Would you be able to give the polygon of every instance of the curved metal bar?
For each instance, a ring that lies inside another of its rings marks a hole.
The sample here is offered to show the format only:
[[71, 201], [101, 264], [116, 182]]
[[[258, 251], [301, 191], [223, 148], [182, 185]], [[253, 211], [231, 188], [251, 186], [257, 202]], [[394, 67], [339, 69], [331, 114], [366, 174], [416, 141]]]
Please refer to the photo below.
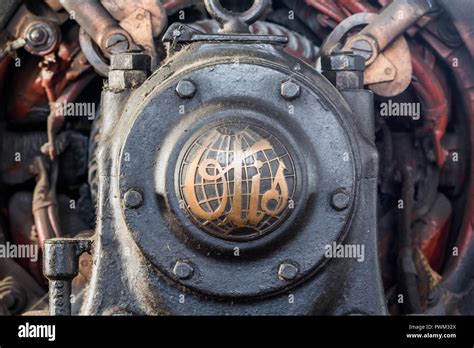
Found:
[[258, 20], [265, 10], [270, 4], [270, 0], [255, 0], [252, 6], [247, 10], [241, 13], [235, 13], [224, 8], [220, 2], [220, 0], [205, 0], [205, 5], [208, 12], [211, 16], [215, 19], [224, 27], [228, 24], [237, 22], [248, 26], [252, 24]]

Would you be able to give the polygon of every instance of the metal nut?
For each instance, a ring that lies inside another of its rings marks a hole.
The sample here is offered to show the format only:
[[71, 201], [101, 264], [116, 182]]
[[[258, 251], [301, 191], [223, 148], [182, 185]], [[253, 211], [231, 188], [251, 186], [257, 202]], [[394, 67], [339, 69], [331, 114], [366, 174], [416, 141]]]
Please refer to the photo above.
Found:
[[194, 271], [193, 267], [191, 265], [184, 261], [177, 261], [173, 269], [173, 274], [180, 279], [188, 279], [193, 275]]
[[52, 52], [57, 48], [59, 44], [60, 32], [56, 24], [43, 22], [38, 21], [33, 23], [29, 25], [26, 31], [25, 37], [25, 41], [26, 45], [24, 46], [27, 51], [35, 55], [39, 55], [43, 56]]
[[111, 70], [138, 70], [149, 71], [151, 67], [151, 58], [148, 54], [132, 52], [123, 53], [115, 54], [111, 57]]
[[176, 88], [176, 93], [182, 98], [191, 98], [195, 95], [197, 90], [196, 86], [193, 82], [189, 80], [184, 79], [180, 81], [179, 82]]
[[326, 55], [322, 57], [321, 62], [322, 70], [327, 71], [364, 71], [365, 67], [365, 62], [364, 58], [358, 55], [353, 54], [349, 53], [335, 53], [337, 54]]
[[143, 197], [141, 193], [135, 190], [131, 189], [125, 193], [124, 198], [124, 203], [125, 207], [130, 208], [135, 208], [139, 207], [142, 203], [143, 201]]
[[36, 47], [41, 46], [47, 43], [49, 36], [48, 31], [40, 24], [39, 24], [31, 26], [27, 33], [27, 38], [29, 42], [31, 45]]
[[291, 263], [285, 262], [281, 264], [280, 265], [278, 269], [278, 277], [279, 279], [288, 281], [296, 278], [298, 272], [298, 268], [293, 264]]
[[139, 87], [142, 83], [146, 81], [148, 74], [146, 71], [138, 70], [111, 70], [109, 73], [109, 87], [112, 89], [133, 89]]
[[300, 96], [301, 92], [301, 87], [295, 83], [291, 81], [285, 81], [281, 84], [281, 88], [280, 93], [282, 97], [289, 101], [294, 100]]
[[362, 89], [364, 81], [364, 75], [362, 71], [323, 71], [323, 75], [339, 90]]
[[349, 205], [350, 201], [350, 196], [346, 193], [340, 190], [339, 190], [332, 194], [331, 199], [331, 206], [335, 209], [339, 211], [346, 209]]

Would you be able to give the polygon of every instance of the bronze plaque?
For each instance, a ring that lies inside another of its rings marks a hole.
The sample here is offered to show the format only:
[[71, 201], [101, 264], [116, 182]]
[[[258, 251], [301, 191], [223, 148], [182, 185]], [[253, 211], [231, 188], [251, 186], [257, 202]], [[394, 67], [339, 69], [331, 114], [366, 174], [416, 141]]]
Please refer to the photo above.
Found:
[[182, 162], [178, 164], [179, 196], [181, 206], [196, 225], [207, 232], [222, 239], [243, 241], [256, 239], [274, 230], [290, 213], [294, 206], [293, 198], [296, 187], [296, 175], [294, 163], [289, 152], [281, 141], [261, 127], [237, 122], [217, 126], [204, 132], [186, 149]]

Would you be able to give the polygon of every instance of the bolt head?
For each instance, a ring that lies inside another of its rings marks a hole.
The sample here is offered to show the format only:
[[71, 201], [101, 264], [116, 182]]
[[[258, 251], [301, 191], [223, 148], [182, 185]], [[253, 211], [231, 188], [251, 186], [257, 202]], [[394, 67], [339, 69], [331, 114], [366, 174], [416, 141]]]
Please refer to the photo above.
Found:
[[143, 197], [141, 193], [133, 189], [130, 189], [125, 193], [124, 198], [124, 203], [125, 207], [130, 208], [137, 208], [141, 205], [143, 201]]
[[127, 37], [124, 35], [120, 33], [114, 33], [109, 36], [105, 38], [105, 43], [103, 40], [106, 50], [111, 54], [123, 52], [129, 49], [130, 48], [130, 44]]
[[133, 89], [137, 88], [146, 81], [149, 72], [140, 70], [111, 70], [108, 75], [109, 79], [109, 88], [118, 90]]
[[282, 280], [289, 281], [295, 279], [298, 273], [298, 268], [294, 264], [287, 262], [283, 262], [285, 263], [280, 264], [278, 270], [278, 278]]
[[149, 71], [151, 67], [151, 58], [148, 54], [135, 52], [127, 52], [123, 53], [120, 53], [112, 55], [111, 60], [111, 70], [136, 70]]
[[370, 59], [373, 54], [372, 46], [371, 45], [367, 40], [362, 39], [355, 41], [352, 45], [352, 49], [354, 53], [355, 54], [361, 56], [366, 60]]
[[301, 94], [301, 87], [295, 83], [291, 81], [285, 81], [281, 84], [281, 88], [280, 93], [282, 97], [289, 101], [297, 99]]
[[360, 71], [324, 71], [323, 74], [336, 88], [340, 90], [361, 89], [363, 88], [363, 78], [364, 74]]
[[187, 279], [191, 278], [194, 272], [194, 270], [192, 266], [188, 263], [184, 261], [177, 261], [173, 269], [173, 271], [174, 275], [180, 279]]
[[180, 81], [179, 82], [176, 88], [176, 93], [182, 98], [191, 98], [195, 95], [197, 90], [196, 86], [193, 82], [189, 80], [184, 79]]
[[29, 43], [33, 46], [38, 47], [36, 46], [41, 46], [47, 43], [48, 39], [48, 34], [47, 30], [39, 25], [33, 27], [28, 31], [27, 36]]
[[331, 195], [331, 206], [335, 209], [340, 211], [345, 209], [349, 206], [350, 200], [350, 196], [346, 193], [342, 191], [337, 191]]

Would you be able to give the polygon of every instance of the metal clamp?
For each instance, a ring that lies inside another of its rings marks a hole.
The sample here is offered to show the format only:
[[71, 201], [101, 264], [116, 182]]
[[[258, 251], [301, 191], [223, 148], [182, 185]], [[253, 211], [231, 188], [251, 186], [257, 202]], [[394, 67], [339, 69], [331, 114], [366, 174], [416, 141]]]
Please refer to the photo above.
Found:
[[205, 5], [208, 12], [221, 26], [223, 33], [237, 33], [242, 32], [249, 33], [249, 26], [258, 20], [265, 10], [270, 4], [270, 0], [255, 0], [252, 6], [247, 10], [241, 13], [235, 13], [224, 8], [220, 2], [220, 0], [205, 0]]

